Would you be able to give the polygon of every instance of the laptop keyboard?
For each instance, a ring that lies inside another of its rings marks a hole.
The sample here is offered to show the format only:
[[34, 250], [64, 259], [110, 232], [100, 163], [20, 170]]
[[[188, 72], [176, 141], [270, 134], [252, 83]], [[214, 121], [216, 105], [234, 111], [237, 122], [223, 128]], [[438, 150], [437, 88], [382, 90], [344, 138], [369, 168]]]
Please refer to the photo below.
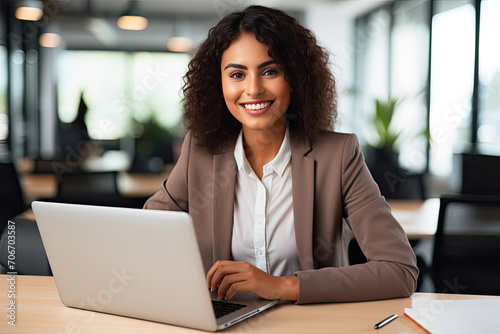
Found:
[[217, 319], [236, 311], [246, 306], [246, 305], [229, 302], [226, 301], [212, 300], [212, 304], [215, 312], [215, 315]]

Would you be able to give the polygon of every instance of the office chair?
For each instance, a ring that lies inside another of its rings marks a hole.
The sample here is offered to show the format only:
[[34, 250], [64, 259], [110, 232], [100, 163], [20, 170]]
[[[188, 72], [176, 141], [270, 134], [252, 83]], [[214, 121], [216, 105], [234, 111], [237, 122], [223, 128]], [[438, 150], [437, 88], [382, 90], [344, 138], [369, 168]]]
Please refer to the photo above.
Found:
[[122, 207], [141, 208], [145, 202], [147, 198], [139, 197], [125, 197], [119, 194], [117, 178], [119, 173], [114, 171], [108, 172], [83, 172], [76, 171], [61, 175], [58, 180], [58, 192], [55, 201], [65, 203]]
[[81, 172], [80, 165], [71, 162], [63, 159], [51, 159], [35, 158], [34, 163], [33, 174], [55, 174], [56, 176], [64, 174], [70, 172]]
[[[19, 274], [36, 275], [51, 275], [50, 267], [45, 252], [35, 221], [29, 219], [16, 217], [27, 209], [24, 200], [23, 193], [15, 167], [11, 161], [7, 163], [0, 163], [0, 183], [1, 187], [0, 196], [0, 232], [3, 232], [0, 239], [0, 264], [9, 271], [14, 271]], [[9, 220], [13, 221], [15, 225], [15, 265], [11, 270], [9, 267], [9, 253], [8, 249], [9, 243], [7, 229], [7, 225]]]
[[79, 204], [98, 205], [109, 205], [109, 203], [116, 201], [118, 197], [117, 176], [117, 172], [89, 172], [73, 171], [70, 173], [65, 173], [59, 176], [58, 181], [58, 189], [55, 201], [59, 202]]
[[117, 172], [76, 172], [66, 173], [61, 176], [61, 180], [58, 184], [58, 197], [68, 197], [66, 198], [98, 195], [114, 195], [118, 193], [117, 180]]
[[13, 162], [1, 162], [0, 165], [0, 233], [4, 230], [8, 220], [25, 211], [27, 208], [24, 201], [24, 197], [16, 169]]
[[472, 294], [500, 294], [500, 196], [460, 195], [443, 195], [440, 199], [440, 206], [437, 231], [435, 236], [432, 267], [436, 292]]
[[23, 275], [36, 275], [51, 276], [52, 273], [40, 235], [37, 225], [35, 221], [27, 218], [16, 217], [11, 220], [15, 223], [15, 258], [13, 267], [9, 269], [9, 254], [8, 249], [9, 243], [8, 238], [7, 227], [2, 235], [0, 241], [0, 264], [7, 269], [7, 273], [13, 271]]
[[378, 185], [381, 193], [386, 199], [419, 200], [426, 200], [425, 174], [416, 174], [405, 171], [401, 169], [380, 169], [376, 167], [372, 167], [372, 175], [375, 181]]
[[477, 195], [500, 196], [500, 189], [498, 186], [500, 183], [500, 175], [498, 172], [500, 169], [500, 156], [497, 156], [469, 153], [454, 154], [452, 179], [455, 188], [462, 194]]

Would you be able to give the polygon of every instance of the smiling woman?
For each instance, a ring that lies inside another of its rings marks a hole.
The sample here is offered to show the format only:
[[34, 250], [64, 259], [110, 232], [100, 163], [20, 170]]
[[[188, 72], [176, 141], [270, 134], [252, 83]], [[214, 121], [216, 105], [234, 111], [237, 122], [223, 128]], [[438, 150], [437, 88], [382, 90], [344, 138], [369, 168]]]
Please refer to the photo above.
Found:
[[[331, 130], [337, 118], [335, 80], [329, 68], [329, 53], [317, 44], [314, 34], [300, 25], [297, 20], [280, 11], [271, 16], [257, 14], [259, 6], [254, 6], [251, 11], [240, 18], [236, 13], [228, 15], [212, 28], [205, 42], [200, 45], [189, 65], [189, 69], [185, 77], [184, 100], [186, 125], [202, 146], [214, 152], [230, 138], [236, 139], [241, 129], [241, 123], [229, 113], [230, 107], [221, 96], [226, 96], [222, 91], [221, 74], [232, 73], [235, 80], [242, 80], [251, 65], [242, 63], [244, 58], [226, 59], [223, 67], [222, 57], [236, 56], [240, 47], [233, 45], [237, 40], [241, 41], [243, 35], [253, 35], [259, 52], [264, 52], [261, 62], [252, 65], [261, 65], [262, 84], [264, 77], [284, 78], [290, 89], [290, 103], [286, 113], [286, 118], [293, 121], [289, 125], [312, 141], [316, 140], [322, 131]], [[255, 52], [249, 45], [245, 52], [238, 52], [243, 57], [246, 52]], [[242, 102], [260, 102], [258, 98], [247, 99]], [[231, 63], [230, 68], [223, 69]], [[279, 33], [275, 30], [279, 27]]]
[[[284, 70], [268, 55], [268, 47], [264, 44], [259, 42], [253, 34], [242, 34], [237, 40], [232, 43], [222, 56], [221, 65], [222, 88], [225, 102], [230, 112], [241, 124], [246, 144], [246, 154], [256, 157], [249, 162], [258, 176], [262, 177], [262, 167], [276, 156], [280, 148], [285, 134], [286, 124], [285, 114], [290, 104], [290, 86], [285, 79]], [[260, 155], [254, 151], [264, 140], [266, 144], [265, 152], [260, 149], [260, 153], [265, 154], [259, 162], [254, 159]]]
[[[312, 32], [302, 27], [298, 21], [279, 10], [258, 6], [250, 6], [244, 10], [226, 16], [209, 33], [207, 38], [199, 47], [189, 65], [184, 87], [185, 120], [188, 130], [178, 162], [158, 192], [146, 202], [145, 209], [184, 210], [192, 216], [205, 269], [208, 289], [217, 291], [218, 299], [231, 299], [238, 291], [253, 292], [263, 298], [295, 301], [301, 303], [372, 300], [407, 296], [415, 291], [418, 272], [414, 255], [403, 230], [395, 219], [366, 166], [356, 136], [330, 131], [337, 116], [335, 81], [328, 67], [329, 54], [318, 45]], [[349, 267], [346, 248], [354, 235], [369, 262]]]

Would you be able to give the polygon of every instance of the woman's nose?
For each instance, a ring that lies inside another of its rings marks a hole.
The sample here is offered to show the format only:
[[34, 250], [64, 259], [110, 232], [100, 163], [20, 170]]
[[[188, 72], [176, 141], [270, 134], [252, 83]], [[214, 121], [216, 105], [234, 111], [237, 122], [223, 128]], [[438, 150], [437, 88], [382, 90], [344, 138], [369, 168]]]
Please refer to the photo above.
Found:
[[264, 92], [264, 87], [263, 87], [259, 76], [256, 76], [252, 75], [248, 77], [247, 83], [245, 91], [247, 95], [252, 96], [256, 96]]

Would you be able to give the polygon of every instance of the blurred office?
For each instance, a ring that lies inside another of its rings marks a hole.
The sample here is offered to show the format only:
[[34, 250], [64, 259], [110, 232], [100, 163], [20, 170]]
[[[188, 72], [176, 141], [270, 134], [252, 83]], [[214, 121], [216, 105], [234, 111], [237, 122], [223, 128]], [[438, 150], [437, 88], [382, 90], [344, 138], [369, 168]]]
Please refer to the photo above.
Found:
[[[391, 200], [423, 200], [448, 194], [474, 196], [473, 204], [492, 204], [500, 192], [500, 47], [498, 41], [500, 0], [416, 0], [412, 1], [332, 0], [301, 1], [297, 0], [246, 1], [228, 0], [28, 0], [2, 0], [0, 4], [0, 160], [11, 168], [1, 174], [2, 223], [27, 209], [31, 200], [40, 199], [92, 204], [140, 207], [146, 198], [156, 190], [176, 161], [185, 131], [182, 120], [182, 79], [192, 52], [207, 33], [224, 15], [253, 3], [277, 7], [295, 17], [314, 32], [322, 45], [330, 50], [332, 67], [338, 81], [339, 117], [336, 131], [357, 133], [368, 165], [384, 196]], [[492, 196], [481, 202], [475, 196]]]

